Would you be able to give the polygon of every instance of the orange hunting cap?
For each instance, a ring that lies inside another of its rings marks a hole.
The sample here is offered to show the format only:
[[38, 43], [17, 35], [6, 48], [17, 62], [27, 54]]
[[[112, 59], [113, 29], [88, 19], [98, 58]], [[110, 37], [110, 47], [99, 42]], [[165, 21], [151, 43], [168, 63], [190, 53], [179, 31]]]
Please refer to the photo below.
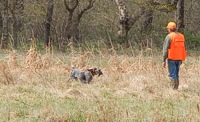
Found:
[[166, 28], [171, 29], [177, 28], [176, 27], [176, 23], [174, 22], [169, 22]]

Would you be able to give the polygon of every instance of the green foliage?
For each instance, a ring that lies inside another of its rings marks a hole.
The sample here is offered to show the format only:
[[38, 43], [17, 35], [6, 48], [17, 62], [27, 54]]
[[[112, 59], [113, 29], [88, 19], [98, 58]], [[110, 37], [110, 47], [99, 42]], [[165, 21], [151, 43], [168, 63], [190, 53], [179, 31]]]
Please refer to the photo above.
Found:
[[150, 6], [152, 7], [152, 9], [164, 11], [169, 12], [175, 11], [176, 9], [177, 8], [169, 4], [161, 4], [159, 5], [154, 5]]
[[200, 50], [200, 36], [198, 35], [194, 35], [193, 33], [189, 32], [185, 32], [185, 36], [187, 47], [186, 45], [187, 49], [196, 50]]

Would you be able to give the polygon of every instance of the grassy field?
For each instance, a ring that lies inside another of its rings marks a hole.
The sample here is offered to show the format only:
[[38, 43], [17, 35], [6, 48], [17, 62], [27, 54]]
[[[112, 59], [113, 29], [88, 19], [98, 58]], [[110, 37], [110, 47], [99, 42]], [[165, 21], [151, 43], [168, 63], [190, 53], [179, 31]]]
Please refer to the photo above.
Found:
[[[110, 122], [131, 122], [135, 121], [150, 122], [172, 122], [196, 122], [200, 121], [200, 56], [189, 56], [181, 67], [180, 76], [180, 86], [178, 91], [170, 89], [167, 69], [162, 69], [161, 55], [157, 55], [152, 53], [147, 53], [141, 52], [134, 56], [110, 54], [100, 50], [96, 56], [93, 52], [78, 53], [72, 59], [69, 54], [53, 53], [42, 54], [36, 51], [32, 48], [25, 54], [12, 52], [1, 55], [0, 70], [0, 121], [21, 122], [38, 122], [42, 121], [53, 122]], [[77, 81], [68, 81], [71, 65], [74, 65], [83, 69], [83, 70], [90, 67], [100, 67], [104, 75], [99, 77], [95, 76], [91, 84], [83, 84]]]

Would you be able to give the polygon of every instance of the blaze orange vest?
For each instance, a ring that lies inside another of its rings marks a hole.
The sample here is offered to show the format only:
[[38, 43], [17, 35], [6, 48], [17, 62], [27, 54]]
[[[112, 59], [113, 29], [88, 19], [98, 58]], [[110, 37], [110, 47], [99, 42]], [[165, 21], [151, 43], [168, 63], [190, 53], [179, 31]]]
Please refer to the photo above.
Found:
[[183, 34], [179, 33], [172, 33], [174, 32], [170, 33], [168, 36], [170, 36], [171, 40], [170, 48], [168, 50], [168, 59], [175, 60], [185, 60], [187, 54], [186, 53], [185, 44], [185, 40]]

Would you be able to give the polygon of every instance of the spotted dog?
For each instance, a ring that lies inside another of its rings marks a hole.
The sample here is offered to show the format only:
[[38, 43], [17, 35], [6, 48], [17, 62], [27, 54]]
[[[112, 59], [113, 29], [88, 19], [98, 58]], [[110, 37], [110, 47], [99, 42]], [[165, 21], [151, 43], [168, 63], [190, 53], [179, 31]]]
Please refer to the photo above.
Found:
[[70, 79], [68, 80], [73, 80], [73, 79], [81, 81], [83, 83], [88, 83], [89, 84], [94, 76], [97, 75], [99, 76], [104, 74], [102, 72], [101, 69], [97, 68], [91, 68], [86, 70], [88, 71], [83, 71], [79, 69], [72, 67], [70, 75]]

